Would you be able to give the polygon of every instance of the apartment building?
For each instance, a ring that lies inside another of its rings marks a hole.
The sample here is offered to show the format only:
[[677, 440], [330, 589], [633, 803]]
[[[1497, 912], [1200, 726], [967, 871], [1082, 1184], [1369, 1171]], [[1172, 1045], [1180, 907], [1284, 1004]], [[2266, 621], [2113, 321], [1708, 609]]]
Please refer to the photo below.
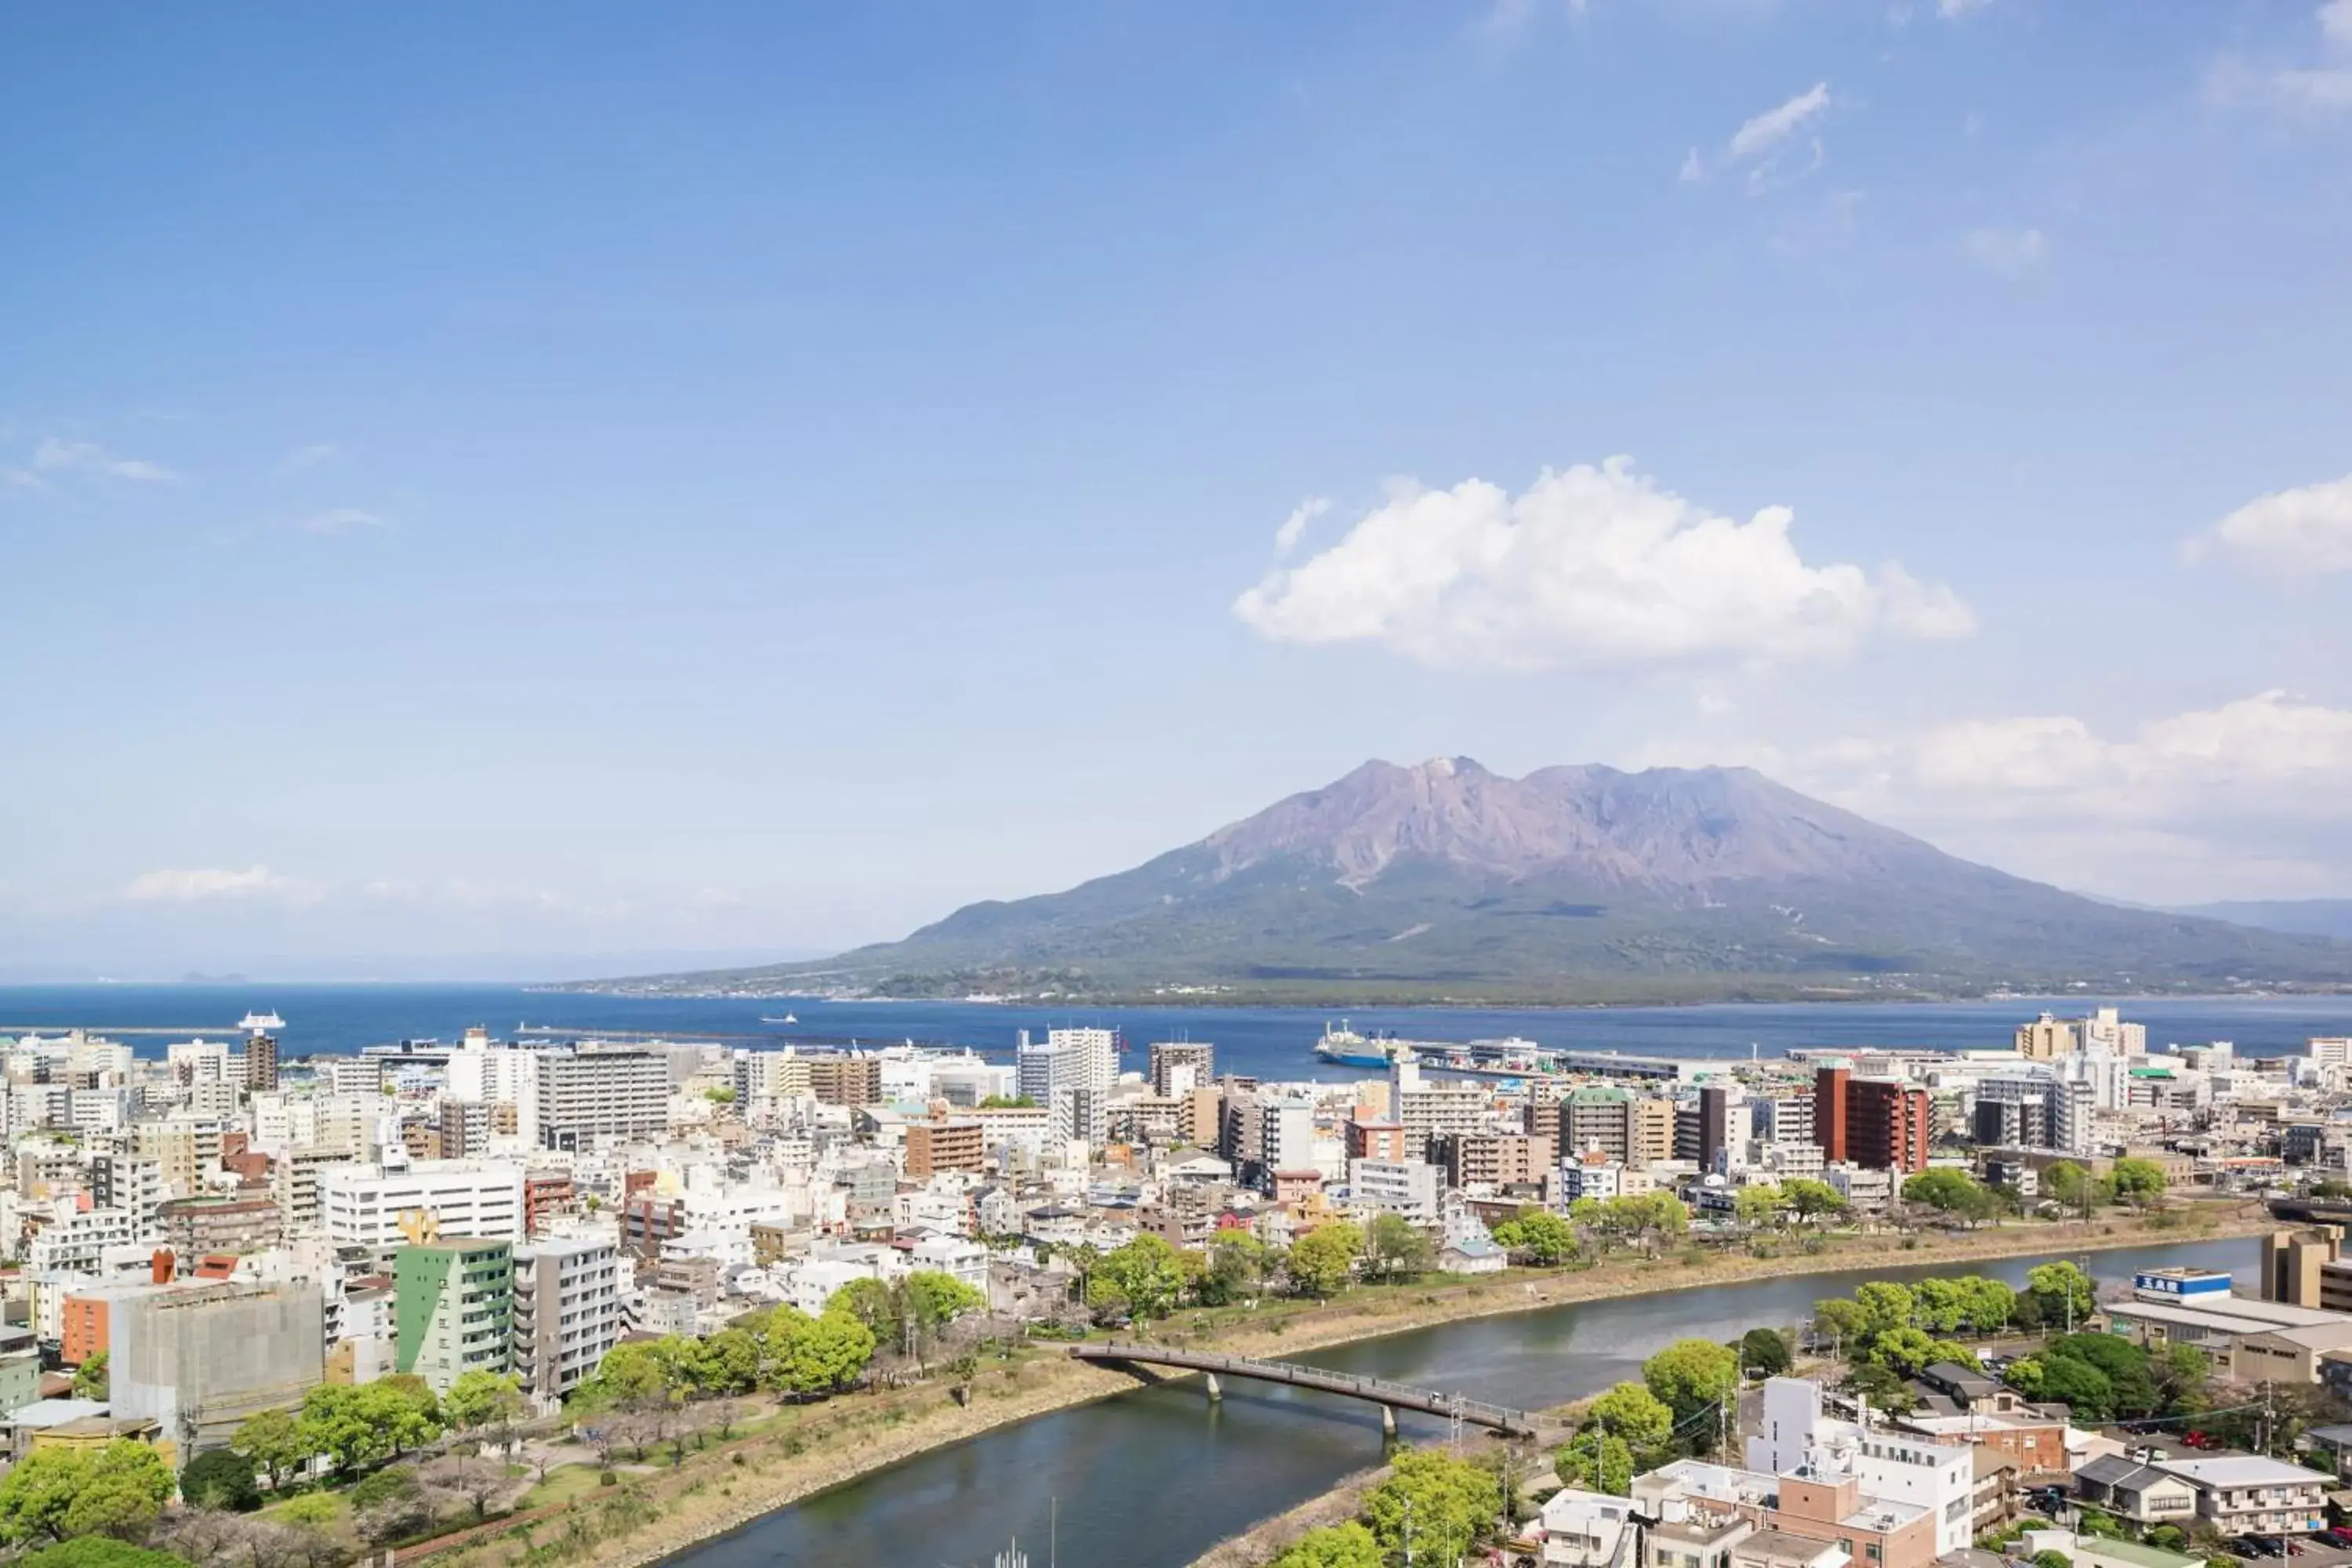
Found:
[[1189, 1089], [1214, 1083], [1214, 1047], [1207, 1042], [1151, 1042], [1148, 1051], [1149, 1077], [1154, 1094], [1165, 1097], [1180, 1095]]
[[1829, 1163], [1846, 1162], [1866, 1168], [1913, 1173], [1926, 1170], [1930, 1139], [1930, 1109], [1928, 1092], [1894, 1079], [1856, 1077], [1847, 1066], [1821, 1067], [1815, 1079], [1814, 1136]]
[[300, 1234], [317, 1230], [322, 1223], [321, 1174], [336, 1168], [356, 1166], [357, 1155], [348, 1148], [296, 1147], [282, 1150], [271, 1164], [272, 1194], [280, 1212], [282, 1225], [289, 1233]]
[[656, 1137], [667, 1130], [671, 1067], [667, 1053], [631, 1047], [585, 1047], [571, 1050], [548, 1049], [526, 1053], [536, 1061], [530, 1073], [531, 1135], [544, 1148], [577, 1151], [602, 1138]]
[[179, 1256], [192, 1260], [211, 1254], [242, 1254], [260, 1251], [278, 1245], [284, 1233], [279, 1205], [267, 1197], [213, 1196], [168, 1200], [160, 1205], [157, 1219], [161, 1240]]
[[399, 1248], [394, 1264], [395, 1364], [399, 1372], [421, 1376], [436, 1393], [446, 1394], [459, 1376], [473, 1370], [499, 1373], [509, 1372], [512, 1357], [513, 1253], [509, 1239], [452, 1238]]
[[908, 1122], [904, 1129], [904, 1172], [910, 1180], [925, 1180], [936, 1173], [950, 1171], [978, 1173], [985, 1168], [985, 1138], [980, 1122], [970, 1119], [940, 1119]]
[[1349, 1197], [1354, 1204], [1398, 1215], [1419, 1226], [1434, 1227], [1442, 1217], [1443, 1182], [1440, 1169], [1421, 1160], [1383, 1161], [1365, 1159], [1349, 1163]]
[[514, 1250], [512, 1287], [512, 1367], [526, 1392], [543, 1403], [563, 1399], [594, 1372], [622, 1333], [618, 1251], [610, 1242], [589, 1238], [564, 1238], [531, 1242]]
[[95, 1205], [123, 1210], [131, 1218], [134, 1239], [148, 1240], [158, 1236], [157, 1213], [168, 1194], [161, 1160], [128, 1153], [109, 1152], [92, 1155], [89, 1169], [89, 1190]]
[[1558, 1140], [1551, 1134], [1449, 1133], [1437, 1140], [1436, 1155], [1449, 1184], [1455, 1187], [1482, 1186], [1491, 1191], [1510, 1184], [1540, 1184], [1549, 1177], [1558, 1163]]

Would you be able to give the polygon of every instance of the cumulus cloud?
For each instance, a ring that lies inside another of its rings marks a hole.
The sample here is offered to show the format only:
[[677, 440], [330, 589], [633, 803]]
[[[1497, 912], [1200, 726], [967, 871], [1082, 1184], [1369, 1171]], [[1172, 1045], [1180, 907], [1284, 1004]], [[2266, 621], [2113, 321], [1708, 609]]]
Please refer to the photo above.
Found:
[[1968, 258], [1978, 266], [2003, 276], [2017, 277], [2037, 268], [2046, 258], [2048, 248], [2046, 237], [2038, 228], [2010, 229], [1988, 227], [1973, 230], [1965, 237], [1964, 247]]
[[117, 456], [96, 443], [64, 440], [54, 437], [44, 438], [34, 450], [33, 464], [35, 470], [90, 472], [137, 482], [163, 483], [176, 482], [181, 476], [169, 468], [146, 460]]
[[1401, 480], [1338, 542], [1294, 566], [1277, 566], [1234, 601], [1235, 616], [1269, 640], [1303, 643], [1377, 642], [1431, 666], [1503, 668], [1661, 667], [1836, 658], [1875, 633], [1933, 638], [1965, 637], [1975, 629], [1972, 613], [1949, 588], [1921, 583], [1893, 563], [1874, 574], [1852, 563], [1807, 564], [1790, 542], [1791, 510], [1769, 506], [1744, 522], [1714, 514], [1660, 487], [1623, 458], [1545, 473], [1519, 496], [1476, 479], [1437, 491]]
[[1286, 555], [1294, 550], [1313, 521], [1328, 510], [1331, 504], [1328, 498], [1309, 498], [1293, 510], [1276, 531], [1276, 541], [1277, 552]]
[[2352, 774], [2352, 713], [2272, 689], [2215, 706], [2153, 718], [2116, 737], [2073, 715], [1958, 720], [1890, 737], [1856, 737], [1758, 760], [1794, 784], [1864, 814], [1921, 832], [1948, 849], [2066, 885], [2160, 901], [2352, 894], [2352, 824], [2343, 813], [2344, 780]]
[[[1687, 153], [1677, 174], [1682, 183], [1698, 183], [1718, 169], [1746, 168], [1746, 189], [1753, 195], [1818, 169], [1825, 157], [1820, 136], [1809, 133], [1833, 103], [1828, 82], [1821, 82], [1776, 106], [1748, 118], [1734, 132], [1712, 164], [1696, 146]], [[1789, 161], [1792, 142], [1801, 141], [1811, 148], [1811, 158], [1801, 167], [1793, 167]]]
[[2352, 476], [2265, 495], [2237, 508], [2208, 530], [2184, 542], [2184, 556], [2193, 563], [2220, 561], [2259, 576], [2284, 582], [2310, 574], [2352, 571]]
[[267, 866], [256, 865], [241, 869], [214, 868], [166, 868], [146, 872], [134, 879], [124, 889], [122, 897], [136, 902], [186, 903], [220, 899], [264, 899], [292, 900], [307, 896], [308, 889], [297, 880], [274, 873]]

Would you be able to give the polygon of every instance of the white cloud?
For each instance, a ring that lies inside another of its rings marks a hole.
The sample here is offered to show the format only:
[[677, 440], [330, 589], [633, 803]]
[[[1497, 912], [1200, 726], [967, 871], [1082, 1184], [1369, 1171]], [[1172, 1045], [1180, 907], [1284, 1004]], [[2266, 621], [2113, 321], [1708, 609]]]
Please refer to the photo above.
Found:
[[[1748, 118], [1730, 136], [1714, 166], [1725, 169], [1746, 166], [1746, 189], [1753, 195], [1817, 170], [1824, 163], [1825, 150], [1818, 134], [1806, 138], [1811, 155], [1803, 168], [1790, 171], [1785, 158], [1790, 142], [1815, 124], [1833, 104], [1828, 82], [1821, 82], [1775, 107]], [[1681, 183], [1697, 183], [1713, 171], [1697, 147], [1689, 150], [1677, 174]]]
[[2046, 237], [2037, 228], [2010, 229], [1986, 227], [1970, 231], [1964, 239], [1964, 248], [1970, 261], [1986, 269], [2004, 276], [2016, 277], [2037, 268], [2046, 258], [2049, 250]]
[[0, 488], [45, 491], [50, 487], [32, 471], [19, 468], [11, 467], [0, 469]]
[[341, 535], [362, 529], [385, 526], [383, 518], [360, 509], [344, 508], [327, 510], [298, 519], [293, 525], [296, 531], [320, 536]]
[[2159, 901], [2352, 894], [2352, 822], [2343, 811], [2344, 780], [2352, 774], [2352, 712], [2269, 690], [2217, 706], [2150, 719], [2122, 738], [2110, 738], [2077, 716], [2050, 715], [1953, 721], [1890, 738], [1853, 738], [1759, 761], [1794, 785], [1926, 836], [1949, 850], [2065, 885]]
[[330, 441], [307, 445], [294, 449], [279, 459], [275, 468], [279, 475], [289, 475], [303, 471], [334, 460], [341, 456], [341, 449], [336, 443]]
[[1275, 568], [1234, 602], [1234, 615], [1267, 639], [1307, 644], [1377, 641], [1427, 665], [1502, 668], [1660, 667], [1842, 657], [1874, 632], [1941, 639], [1972, 633], [1973, 615], [1948, 588], [1921, 584], [1892, 563], [1874, 575], [1853, 564], [1807, 565], [1790, 541], [1790, 510], [1767, 507], [1745, 523], [1706, 512], [1615, 458], [1545, 473], [1518, 497], [1475, 479], [1440, 491], [1399, 480], [1385, 503], [1359, 519], [1341, 540], [1295, 566]]
[[2352, 474], [2339, 479], [2264, 495], [2236, 509], [2210, 528], [2184, 542], [2183, 553], [2191, 562], [2220, 560], [2254, 574], [2284, 581], [2303, 575], [2352, 571]]
[[1937, 10], [1939, 16], [1948, 20], [1961, 18], [1988, 7], [1992, 0], [1937, 0]]
[[1328, 511], [1332, 504], [1328, 498], [1317, 497], [1307, 500], [1295, 509], [1276, 531], [1276, 541], [1277, 553], [1286, 555], [1296, 547], [1312, 521]]
[[[2290, 119], [2318, 120], [2352, 111], [2352, 65], [2316, 61], [2255, 63], [2227, 54], [2216, 60], [2207, 75], [2206, 89], [2209, 100], [2221, 106], [2264, 109]], [[2352, 55], [2352, 0], [2326, 0], [2314, 14], [2323, 58], [2332, 54], [2339, 61]]]
[[147, 460], [120, 457], [92, 442], [67, 441], [53, 437], [45, 438], [37, 446], [32, 462], [36, 470], [93, 472], [138, 482], [175, 482], [181, 477], [173, 470]]
[[217, 899], [257, 898], [292, 900], [308, 897], [310, 891], [301, 883], [270, 871], [266, 866], [257, 865], [241, 869], [206, 868], [167, 868], [146, 872], [132, 879], [121, 895], [131, 901], [184, 903]]

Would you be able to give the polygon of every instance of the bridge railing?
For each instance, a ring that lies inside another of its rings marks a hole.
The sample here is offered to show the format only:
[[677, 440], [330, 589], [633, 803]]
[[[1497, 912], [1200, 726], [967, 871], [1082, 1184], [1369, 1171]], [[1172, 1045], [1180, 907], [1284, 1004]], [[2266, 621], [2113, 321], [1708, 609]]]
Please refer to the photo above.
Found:
[[1381, 1379], [1303, 1364], [1140, 1343], [1112, 1342], [1101, 1344], [1072, 1346], [1073, 1352], [1084, 1358], [1138, 1361], [1293, 1384], [1391, 1403], [1527, 1426], [1534, 1425], [1524, 1410]]

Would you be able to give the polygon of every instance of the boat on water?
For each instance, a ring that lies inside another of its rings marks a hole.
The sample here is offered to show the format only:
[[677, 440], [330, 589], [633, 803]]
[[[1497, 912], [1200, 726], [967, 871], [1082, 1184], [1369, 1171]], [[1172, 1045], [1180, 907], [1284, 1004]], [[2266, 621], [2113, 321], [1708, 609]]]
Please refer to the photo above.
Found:
[[798, 1021], [795, 1016], [788, 1014], [781, 1017], [762, 1016], [760, 1020], [762, 1024], [782, 1025], [796, 1025]]
[[1531, 1040], [1515, 1037], [1455, 1043], [1406, 1039], [1388, 1035], [1366, 1035], [1354, 1030], [1344, 1018], [1337, 1026], [1328, 1024], [1313, 1052], [1318, 1059], [1327, 1064], [1387, 1070], [1401, 1056], [1407, 1055], [1427, 1066], [1482, 1072], [1535, 1073], [1557, 1070], [1556, 1053], [1547, 1052]]

